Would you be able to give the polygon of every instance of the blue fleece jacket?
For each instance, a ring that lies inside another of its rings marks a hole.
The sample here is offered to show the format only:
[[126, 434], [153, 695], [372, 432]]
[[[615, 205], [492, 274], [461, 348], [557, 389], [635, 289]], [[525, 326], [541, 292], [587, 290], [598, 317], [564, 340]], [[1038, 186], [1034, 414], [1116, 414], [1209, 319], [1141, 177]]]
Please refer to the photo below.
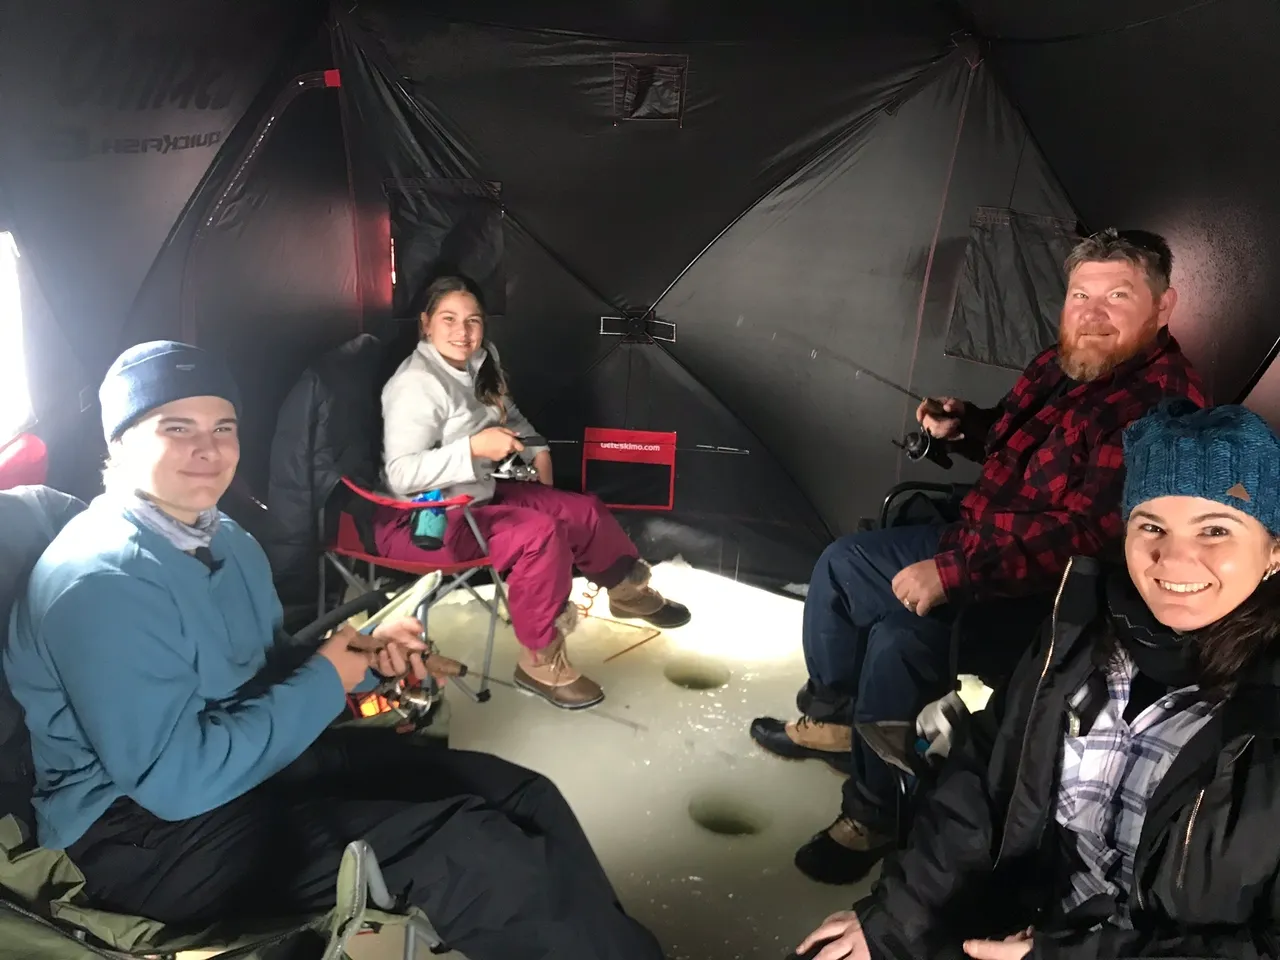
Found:
[[164, 820], [179, 820], [205, 813], [249, 791], [296, 759], [343, 710], [346, 695], [335, 667], [315, 654], [268, 686], [259, 677], [274, 650], [282, 613], [264, 552], [247, 532], [224, 517], [210, 547], [223, 566], [216, 573], [101, 497], [65, 527], [37, 563], [24, 600], [15, 605], [3, 670], [31, 731], [36, 784], [37, 833], [42, 846], [59, 849], [76, 842], [117, 797], [126, 796]]

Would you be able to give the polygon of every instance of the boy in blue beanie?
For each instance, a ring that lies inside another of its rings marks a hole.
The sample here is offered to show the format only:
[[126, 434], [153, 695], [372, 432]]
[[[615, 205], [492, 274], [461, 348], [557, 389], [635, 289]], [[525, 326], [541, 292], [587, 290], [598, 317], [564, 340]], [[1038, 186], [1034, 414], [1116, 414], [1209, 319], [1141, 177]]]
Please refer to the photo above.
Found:
[[239, 392], [219, 360], [190, 345], [164, 341], [134, 347], [114, 362], [100, 390], [103, 428], [110, 450], [105, 493], [65, 526], [35, 566], [26, 595], [14, 608], [3, 670], [31, 732], [38, 840], [65, 851], [81, 873], [90, 906], [186, 926], [320, 913], [333, 907], [339, 858], [347, 842], [363, 837], [375, 850], [391, 889], [425, 913], [449, 944], [475, 960], [539, 956], [610, 960], [658, 960], [662, 953], [647, 931], [623, 912], [573, 813], [550, 781], [492, 756], [419, 747], [387, 730], [331, 731], [351, 692], [412, 668], [421, 675], [421, 624], [408, 618], [384, 624], [373, 635], [386, 643], [376, 655], [353, 649], [354, 631], [346, 626], [312, 653], [280, 637], [282, 612], [265, 555], [255, 540], [216, 508], [238, 465]]
[[1280, 645], [1280, 455], [1280, 440], [1258, 416], [1237, 405], [1201, 410], [1170, 403], [1125, 429], [1125, 565], [1108, 568], [1094, 559], [1073, 559], [1039, 643], [951, 751], [934, 789], [923, 798], [907, 849], [887, 861], [879, 885], [850, 912], [834, 915], [806, 940], [798, 952], [821, 960], [973, 957], [982, 960], [1147, 956], [1263, 958], [1280, 953]]

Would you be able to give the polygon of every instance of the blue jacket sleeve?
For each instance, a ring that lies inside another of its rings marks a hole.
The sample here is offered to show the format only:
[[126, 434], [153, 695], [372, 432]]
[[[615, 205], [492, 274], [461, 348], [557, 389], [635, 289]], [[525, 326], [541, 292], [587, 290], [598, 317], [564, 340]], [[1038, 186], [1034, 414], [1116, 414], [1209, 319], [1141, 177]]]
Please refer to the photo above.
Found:
[[94, 574], [69, 587], [50, 607], [39, 625], [45, 647], [83, 734], [118, 788], [161, 819], [178, 820], [205, 813], [244, 794], [295, 760], [341, 712], [346, 698], [338, 672], [325, 658], [313, 656], [282, 680], [251, 697], [228, 703], [209, 702], [200, 694], [194, 652], [183, 649], [180, 615], [162, 587], [123, 574]]

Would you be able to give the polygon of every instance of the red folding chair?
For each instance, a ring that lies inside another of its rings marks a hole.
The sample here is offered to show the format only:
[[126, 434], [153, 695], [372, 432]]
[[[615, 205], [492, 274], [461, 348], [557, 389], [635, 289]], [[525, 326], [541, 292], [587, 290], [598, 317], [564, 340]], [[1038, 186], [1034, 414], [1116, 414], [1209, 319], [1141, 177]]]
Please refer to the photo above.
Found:
[[[418, 578], [438, 572], [442, 575], [440, 584], [419, 606], [419, 616], [425, 631], [429, 607], [457, 589], [464, 588], [490, 612], [482, 673], [478, 690], [474, 690], [463, 679], [455, 677], [453, 681], [475, 702], [485, 702], [490, 698], [489, 681], [497, 624], [506, 601], [505, 589], [499, 574], [489, 558], [489, 546], [471, 511], [472, 496], [463, 496], [424, 504], [404, 501], [365, 489], [344, 476], [342, 482], [351, 493], [371, 505], [380, 505], [407, 512], [426, 507], [460, 512], [472, 531], [483, 554], [480, 559], [450, 564], [408, 561], [381, 557], [369, 551], [352, 514], [340, 507], [336, 535], [333, 542], [324, 546], [319, 562], [319, 588], [318, 615], [323, 616], [326, 611], [326, 573], [331, 565], [348, 585], [363, 593], [376, 589], [377, 569], [382, 568]], [[494, 599], [490, 601], [480, 595], [469, 580], [483, 568], [490, 568], [495, 588]], [[367, 563], [369, 574], [366, 582], [354, 570], [355, 563]], [[326, 531], [325, 515], [323, 507], [319, 519], [319, 530]]]
[[31, 434], [21, 434], [6, 442], [0, 442], [0, 489], [10, 489], [14, 487], [29, 485], [39, 486], [45, 484], [47, 477], [47, 448], [43, 441]]

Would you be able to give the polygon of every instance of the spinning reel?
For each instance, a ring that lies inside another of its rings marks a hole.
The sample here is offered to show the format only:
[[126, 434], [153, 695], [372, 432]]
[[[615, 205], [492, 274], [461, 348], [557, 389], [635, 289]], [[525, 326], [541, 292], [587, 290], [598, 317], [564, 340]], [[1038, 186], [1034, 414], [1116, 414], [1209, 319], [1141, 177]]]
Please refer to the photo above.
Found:
[[[427, 726], [443, 692], [443, 682], [450, 678], [467, 676], [469, 670], [465, 664], [440, 655], [431, 639], [422, 637], [428, 648], [422, 655], [428, 674], [422, 681], [412, 675], [382, 682], [372, 693], [386, 701], [390, 708], [404, 718], [405, 725], [417, 730]], [[359, 640], [348, 644], [349, 648], [373, 653], [383, 645], [374, 637], [362, 633]]]
[[945, 469], [950, 469], [953, 464], [947, 441], [935, 439], [925, 430], [908, 432], [901, 441], [894, 444], [904, 451], [909, 460], [918, 461], [926, 459]]
[[520, 453], [513, 452], [495, 467], [492, 475], [493, 479], [529, 482], [536, 482], [539, 478], [535, 468], [521, 459]]
[[[528, 482], [538, 482], [539, 478], [536, 468], [523, 460], [520, 452], [513, 452], [501, 461], [494, 469], [492, 475], [494, 479]], [[542, 436], [536, 435], [517, 438], [526, 446], [545, 446], [547, 442]]]

